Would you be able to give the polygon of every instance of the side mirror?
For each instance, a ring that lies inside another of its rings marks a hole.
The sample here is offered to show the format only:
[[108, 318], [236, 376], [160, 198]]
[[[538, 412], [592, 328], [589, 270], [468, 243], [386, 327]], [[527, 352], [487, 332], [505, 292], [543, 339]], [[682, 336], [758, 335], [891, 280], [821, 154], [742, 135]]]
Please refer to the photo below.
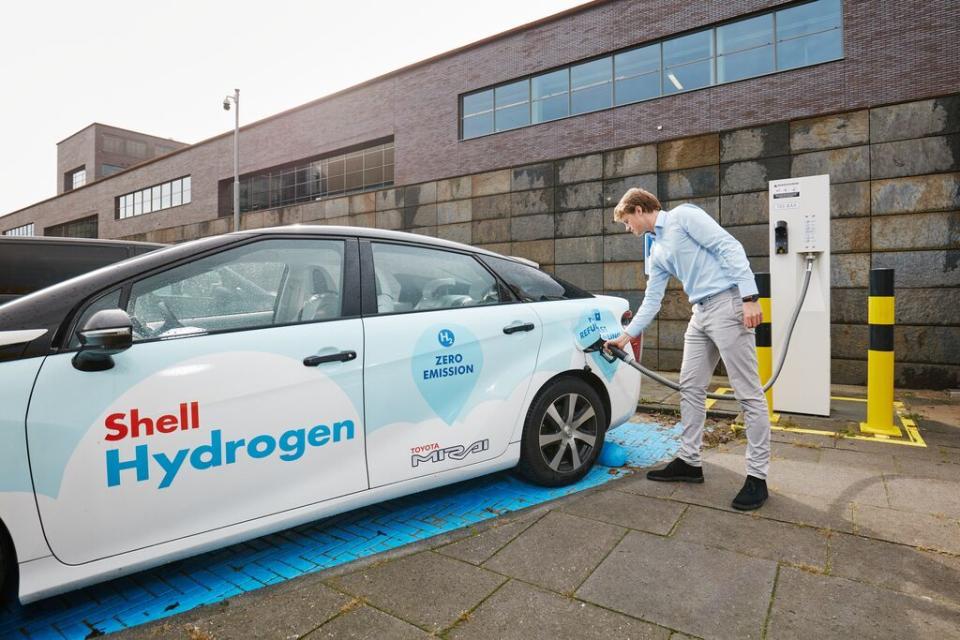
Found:
[[132, 345], [133, 337], [132, 322], [127, 313], [120, 309], [105, 309], [94, 313], [78, 333], [81, 348], [71, 361], [76, 369], [83, 371], [101, 371], [111, 369], [114, 365], [112, 356], [127, 349]]

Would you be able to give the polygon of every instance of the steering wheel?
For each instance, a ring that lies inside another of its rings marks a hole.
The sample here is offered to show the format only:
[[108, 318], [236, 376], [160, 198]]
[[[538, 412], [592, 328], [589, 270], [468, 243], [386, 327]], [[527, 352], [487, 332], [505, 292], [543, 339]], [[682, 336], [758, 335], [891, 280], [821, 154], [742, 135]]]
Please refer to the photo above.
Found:
[[156, 334], [162, 334], [170, 330], [183, 327], [184, 326], [169, 308], [164, 300], [159, 300], [157, 303], [157, 307], [163, 318], [163, 324], [156, 330]]
[[483, 293], [480, 299], [480, 304], [488, 304], [500, 302], [500, 296], [499, 287], [495, 282], [488, 290]]
[[159, 333], [145, 325], [134, 315], [130, 315], [131, 326], [134, 332], [147, 339], [155, 337]]

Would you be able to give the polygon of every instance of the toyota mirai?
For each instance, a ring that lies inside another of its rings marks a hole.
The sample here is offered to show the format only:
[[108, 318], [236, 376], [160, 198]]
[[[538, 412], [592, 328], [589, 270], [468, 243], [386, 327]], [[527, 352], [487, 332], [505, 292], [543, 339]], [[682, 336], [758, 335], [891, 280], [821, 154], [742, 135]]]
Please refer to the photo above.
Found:
[[532, 482], [554, 486], [578, 481], [596, 461], [607, 429], [629, 419], [641, 391], [638, 372], [587, 347], [619, 334], [626, 300], [593, 295], [541, 271], [534, 263], [447, 241], [397, 232], [346, 227], [290, 226], [203, 238], [120, 262], [25, 296], [0, 308], [0, 579], [16, 580], [22, 603], [373, 503], [513, 467]]

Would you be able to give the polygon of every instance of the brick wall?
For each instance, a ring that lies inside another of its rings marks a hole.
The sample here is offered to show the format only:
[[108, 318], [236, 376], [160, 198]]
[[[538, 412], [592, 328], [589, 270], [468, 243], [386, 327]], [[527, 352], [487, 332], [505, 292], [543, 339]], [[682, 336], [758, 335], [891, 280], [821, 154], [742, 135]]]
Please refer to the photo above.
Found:
[[[871, 267], [896, 268], [896, 373], [898, 387], [957, 388], [960, 375], [960, 94], [945, 97], [735, 130], [497, 170], [243, 215], [243, 228], [299, 223], [353, 225], [410, 231], [457, 241], [535, 260], [559, 276], [592, 291], [623, 295], [636, 307], [643, 298], [641, 243], [612, 220], [612, 208], [626, 189], [637, 185], [656, 193], [667, 209], [686, 201], [702, 207], [743, 243], [755, 271], [768, 270], [767, 180], [827, 173], [831, 175], [832, 326], [833, 382], [862, 384], [866, 381], [868, 272]], [[678, 370], [690, 307], [677, 281], [671, 281], [659, 317], [645, 336], [644, 364], [665, 371]], [[139, 234], [136, 239], [171, 242], [229, 231], [230, 220], [219, 219]]]

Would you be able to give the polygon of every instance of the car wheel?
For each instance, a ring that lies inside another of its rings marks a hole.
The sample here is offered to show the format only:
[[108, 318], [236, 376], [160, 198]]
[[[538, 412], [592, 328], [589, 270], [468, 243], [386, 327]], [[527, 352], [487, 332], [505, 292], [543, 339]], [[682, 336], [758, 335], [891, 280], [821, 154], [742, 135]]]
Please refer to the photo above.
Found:
[[518, 470], [527, 480], [545, 486], [560, 486], [578, 481], [590, 470], [603, 444], [607, 423], [604, 407], [596, 391], [585, 381], [572, 377], [563, 377], [555, 380], [542, 389], [533, 402], [526, 418], [521, 444], [521, 454]]

